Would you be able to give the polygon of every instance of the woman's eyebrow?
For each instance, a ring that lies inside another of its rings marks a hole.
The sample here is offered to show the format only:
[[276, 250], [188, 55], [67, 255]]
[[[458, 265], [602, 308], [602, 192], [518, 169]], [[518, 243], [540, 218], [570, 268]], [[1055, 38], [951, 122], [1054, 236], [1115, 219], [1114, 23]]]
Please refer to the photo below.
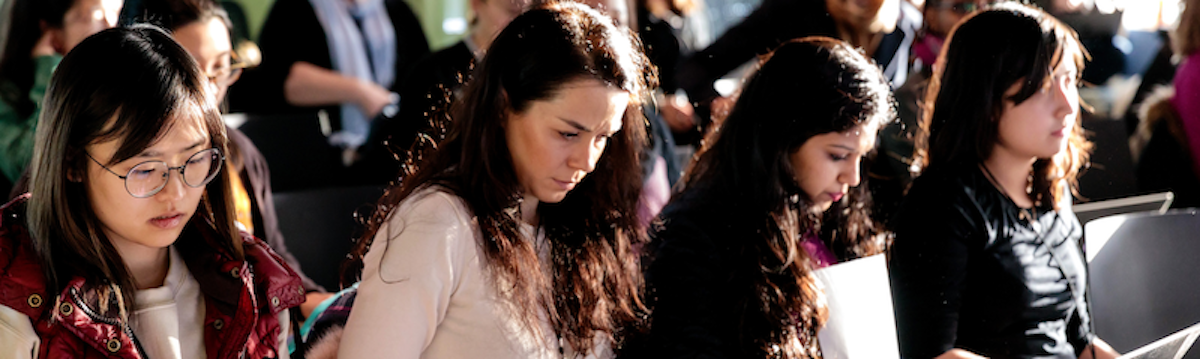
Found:
[[[155, 157], [163, 155], [160, 152], [148, 149], [144, 151], [136, 156], [134, 157], [142, 158]], [[200, 140], [184, 148], [180, 149], [177, 153], [183, 153], [196, 148], [204, 144], [207, 140]]]

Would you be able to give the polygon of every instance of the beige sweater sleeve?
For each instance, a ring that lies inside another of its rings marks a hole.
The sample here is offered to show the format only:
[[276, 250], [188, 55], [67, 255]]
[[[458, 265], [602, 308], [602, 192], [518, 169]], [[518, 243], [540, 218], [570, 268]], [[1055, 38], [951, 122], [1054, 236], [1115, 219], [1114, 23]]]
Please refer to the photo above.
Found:
[[443, 192], [426, 190], [414, 194], [391, 215], [386, 225], [380, 229], [364, 261], [364, 267], [354, 307], [348, 319], [339, 349], [339, 358], [419, 358], [432, 341], [438, 327], [445, 317], [451, 298], [459, 282], [467, 260], [475, 251], [475, 234], [474, 227], [459, 199]]

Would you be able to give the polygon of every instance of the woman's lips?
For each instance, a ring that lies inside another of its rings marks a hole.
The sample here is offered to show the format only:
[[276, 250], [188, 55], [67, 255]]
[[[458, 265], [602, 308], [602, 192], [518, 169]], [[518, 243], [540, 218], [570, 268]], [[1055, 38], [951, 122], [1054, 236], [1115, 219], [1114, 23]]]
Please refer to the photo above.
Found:
[[828, 193], [831, 198], [833, 202], [838, 202], [843, 198], [844, 194], [845, 193]]
[[168, 229], [173, 228], [179, 225], [183, 221], [184, 214], [176, 212], [161, 216], [153, 218], [150, 221], [151, 224], [162, 229]]
[[576, 186], [577, 182], [564, 181], [556, 180], [552, 180], [563, 190], [570, 190], [574, 188]]

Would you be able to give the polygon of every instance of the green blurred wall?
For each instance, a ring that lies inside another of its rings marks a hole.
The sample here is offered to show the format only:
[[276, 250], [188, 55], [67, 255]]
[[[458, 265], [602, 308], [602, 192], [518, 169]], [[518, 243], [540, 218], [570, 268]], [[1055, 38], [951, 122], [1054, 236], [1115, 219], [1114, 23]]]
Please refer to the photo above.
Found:
[[[469, 11], [468, 0], [405, 0], [417, 15], [421, 23], [432, 50], [437, 50], [451, 45], [461, 38], [462, 34], [449, 34], [443, 31], [443, 21], [448, 17], [456, 17], [467, 18], [465, 12]], [[272, 4], [273, 0], [234, 0], [243, 6], [247, 16], [251, 37], [257, 40], [259, 33]], [[447, 9], [460, 10], [458, 14], [447, 14]], [[8, 0], [0, 0], [1, 3]]]

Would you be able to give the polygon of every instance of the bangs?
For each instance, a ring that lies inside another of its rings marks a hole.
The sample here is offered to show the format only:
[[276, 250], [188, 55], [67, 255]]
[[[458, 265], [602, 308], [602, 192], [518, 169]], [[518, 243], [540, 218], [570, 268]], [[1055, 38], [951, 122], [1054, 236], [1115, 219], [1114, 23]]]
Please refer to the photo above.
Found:
[[171, 86], [176, 91], [165, 91], [159, 99], [151, 101], [131, 101], [121, 106], [114, 117], [94, 142], [117, 140], [121, 141], [109, 163], [117, 163], [136, 156], [157, 143], [178, 125], [193, 122], [197, 128], [205, 131], [211, 145], [218, 147], [222, 143], [223, 123], [218, 111], [204, 92], [188, 91], [179, 86]]
[[1081, 43], [1076, 32], [1056, 19], [1047, 17], [1042, 19], [1042, 28], [1041, 38], [1036, 46], [1032, 62], [1028, 63], [1028, 67], [1018, 70], [1026, 75], [1020, 77], [1017, 81], [1023, 81], [1023, 85], [1017, 93], [1009, 98], [1016, 104], [1020, 104], [1046, 86], [1053, 80], [1054, 71], [1064, 60], [1073, 61], [1076, 66], [1075, 80], [1080, 81], [1087, 61], [1090, 57]]

